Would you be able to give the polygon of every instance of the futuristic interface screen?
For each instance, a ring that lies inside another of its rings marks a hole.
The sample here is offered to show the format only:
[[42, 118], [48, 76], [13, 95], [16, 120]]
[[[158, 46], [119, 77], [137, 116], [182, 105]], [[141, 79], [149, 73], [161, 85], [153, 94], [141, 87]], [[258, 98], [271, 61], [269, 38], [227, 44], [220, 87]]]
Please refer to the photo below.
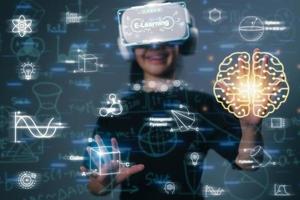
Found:
[[300, 40], [299, 36], [300, 18], [300, 0], [174, 0], [166, 1], [128, 0], [1, 0], [0, 5], [0, 92], [0, 200], [91, 200], [95, 199], [108, 200], [188, 199], [195, 200], [249, 200], [300, 199], [300, 100]]

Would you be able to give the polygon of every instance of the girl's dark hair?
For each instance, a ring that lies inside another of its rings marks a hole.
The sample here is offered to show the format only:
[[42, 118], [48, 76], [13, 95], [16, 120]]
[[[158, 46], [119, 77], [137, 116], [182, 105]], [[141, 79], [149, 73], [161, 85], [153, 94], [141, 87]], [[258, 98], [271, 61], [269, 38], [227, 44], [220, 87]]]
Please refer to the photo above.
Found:
[[132, 84], [137, 83], [141, 83], [139, 82], [143, 81], [143, 71], [135, 59], [131, 62], [130, 71], [130, 83]]

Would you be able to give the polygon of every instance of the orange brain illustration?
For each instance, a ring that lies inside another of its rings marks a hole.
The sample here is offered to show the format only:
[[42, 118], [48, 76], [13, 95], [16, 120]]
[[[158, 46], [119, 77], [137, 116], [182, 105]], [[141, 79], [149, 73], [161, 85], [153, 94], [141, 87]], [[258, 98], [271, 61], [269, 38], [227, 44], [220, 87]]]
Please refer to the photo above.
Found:
[[251, 57], [249, 53], [245, 52], [235, 52], [225, 58], [219, 66], [219, 71], [216, 77], [216, 81], [214, 85], [214, 95], [218, 102], [227, 110], [235, 115], [236, 117], [241, 118], [252, 114], [262, 118], [266, 117], [280, 107], [280, 105], [286, 101], [289, 93], [289, 87], [286, 76], [284, 72], [284, 66], [277, 57], [267, 52], [255, 52]]

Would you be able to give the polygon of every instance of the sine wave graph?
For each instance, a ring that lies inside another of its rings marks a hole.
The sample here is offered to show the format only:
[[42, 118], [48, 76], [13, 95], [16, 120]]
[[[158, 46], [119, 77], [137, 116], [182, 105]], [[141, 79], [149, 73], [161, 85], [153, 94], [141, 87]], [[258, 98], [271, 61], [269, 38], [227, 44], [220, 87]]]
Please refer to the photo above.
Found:
[[27, 115], [21, 115], [21, 112], [15, 112], [14, 115], [14, 142], [16, 142], [16, 143], [20, 142], [17, 138], [18, 130], [21, 129], [26, 130], [35, 138], [51, 138], [54, 136], [58, 129], [61, 129], [66, 127], [61, 123], [56, 123], [54, 122], [54, 118], [51, 118], [46, 125], [37, 125], [36, 123], [31, 116]]

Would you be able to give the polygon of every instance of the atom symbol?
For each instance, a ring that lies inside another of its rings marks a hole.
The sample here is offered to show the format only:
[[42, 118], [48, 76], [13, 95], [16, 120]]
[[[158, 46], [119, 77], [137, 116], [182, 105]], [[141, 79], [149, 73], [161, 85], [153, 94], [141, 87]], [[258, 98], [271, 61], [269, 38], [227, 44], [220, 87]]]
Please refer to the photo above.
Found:
[[15, 19], [12, 20], [12, 23], [14, 26], [12, 30], [13, 33], [18, 33], [20, 37], [24, 37], [27, 33], [31, 33], [32, 31], [31, 27], [32, 23], [32, 20], [30, 19], [26, 19], [24, 15], [20, 15], [19, 18]]
[[27, 171], [23, 171], [25, 172], [21, 172], [18, 176], [18, 184], [20, 188], [25, 189], [32, 189], [37, 183], [38, 179], [38, 175], [36, 173]]

